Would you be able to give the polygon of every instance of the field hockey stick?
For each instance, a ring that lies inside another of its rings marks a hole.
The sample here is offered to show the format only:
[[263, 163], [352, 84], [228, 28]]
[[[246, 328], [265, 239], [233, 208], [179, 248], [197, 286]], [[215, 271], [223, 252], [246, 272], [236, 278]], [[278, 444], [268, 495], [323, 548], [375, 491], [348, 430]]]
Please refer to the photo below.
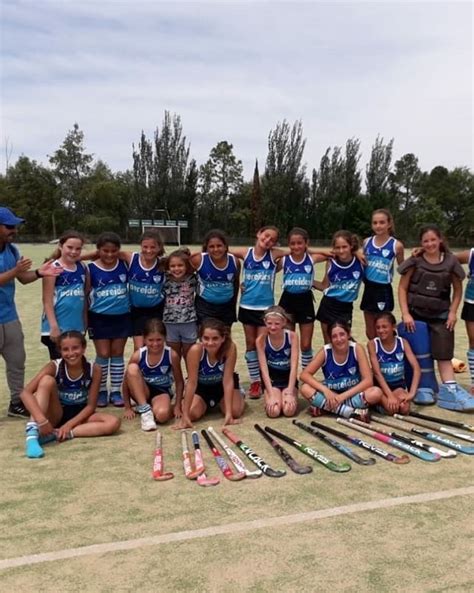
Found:
[[366, 423], [362, 423], [355, 419], [350, 419], [346, 421], [340, 418], [336, 421], [348, 427], [352, 426], [358, 431], [368, 435], [377, 440], [408, 453], [424, 461], [431, 462], [440, 461], [440, 456], [420, 449], [419, 448], [407, 443], [396, 439], [383, 433], [368, 427]]
[[432, 421], [433, 422], [437, 422], [443, 425], [451, 426], [456, 428], [460, 428], [474, 433], [474, 426], [463, 422], [460, 422], [442, 418], [438, 418], [434, 417], [428, 415], [410, 411], [409, 416], [415, 417], [424, 420]]
[[346, 472], [351, 469], [351, 465], [348, 463], [343, 463], [339, 464], [329, 459], [317, 451], [306, 445], [301, 443], [295, 439], [284, 434], [276, 430], [266, 426], [265, 430], [271, 434], [281, 439], [290, 444], [303, 453], [314, 460], [320, 463], [328, 469], [335, 472]]
[[230, 481], [237, 481], [241, 480], [245, 478], [245, 474], [242, 472], [238, 473], [234, 473], [230, 467], [224, 459], [209, 435], [204, 428], [201, 433], [209, 446], [216, 462], [223, 475]]
[[163, 472], [163, 463], [162, 440], [160, 431], [157, 431], [156, 436], [156, 445], [155, 447], [154, 458], [152, 476], [154, 480], [159, 481], [165, 481], [174, 478], [174, 474], [171, 472]]
[[[452, 458], [457, 456], [457, 451], [441, 449], [406, 435], [402, 435], [394, 431], [390, 431], [390, 435], [400, 440], [404, 440], [413, 445], [439, 455], [443, 458]], [[376, 422], [395, 429], [410, 433], [410, 429], [403, 428], [400, 424], [388, 418], [373, 415], [372, 419]]]
[[204, 470], [203, 468], [197, 468], [193, 470], [190, 454], [188, 449], [187, 436], [187, 432], [183, 430], [181, 434], [182, 448], [183, 464], [185, 476], [188, 479], [193, 480], [197, 478]]
[[305, 474], [311, 473], [314, 469], [310, 466], [300, 465], [280, 444], [261, 427], [257, 424], [254, 424], [254, 428], [267, 440], [280, 457], [292, 471], [300, 475]]
[[347, 446], [335, 440], [313, 427], [311, 427], [297, 420], [293, 420], [293, 424], [323, 441], [356, 463], [362, 465], [372, 465], [376, 463], [376, 459], [372, 458], [365, 459], [354, 452]]
[[212, 486], [219, 484], [220, 482], [219, 478], [216, 477], [212, 478], [206, 476], [204, 463], [200, 446], [199, 437], [198, 433], [194, 430], [192, 433], [192, 440], [194, 448], [195, 454], [195, 464], [196, 470], [202, 470], [202, 473], [197, 477], [197, 481], [198, 485], [205, 487]]
[[252, 471], [248, 470], [238, 455], [231, 449], [220, 435], [211, 427], [209, 427], [208, 430], [219, 446], [223, 448], [232, 464], [233, 464], [237, 472], [243, 472], [247, 478], [255, 479], [262, 476], [262, 471], [258, 469]]
[[407, 455], [398, 456], [387, 451], [377, 446], [367, 442], [359, 438], [346, 433], [340, 430], [319, 423], [315, 421], [311, 421], [311, 425], [321, 429], [364, 449], [388, 461], [398, 464], [404, 464], [409, 463], [410, 459]]
[[401, 415], [399, 414], [394, 414], [394, 417], [400, 420], [426, 428], [450, 435], [451, 436], [465, 440], [469, 442], [474, 443], [474, 437], [470, 435], [463, 434], [455, 431], [450, 428], [443, 426], [439, 424], [433, 424], [433, 422], [428, 422], [414, 417]]
[[223, 434], [245, 454], [266, 476], [277, 478], [282, 477], [287, 474], [285, 470], [276, 470], [272, 468], [236, 435], [226, 427], [222, 429]]

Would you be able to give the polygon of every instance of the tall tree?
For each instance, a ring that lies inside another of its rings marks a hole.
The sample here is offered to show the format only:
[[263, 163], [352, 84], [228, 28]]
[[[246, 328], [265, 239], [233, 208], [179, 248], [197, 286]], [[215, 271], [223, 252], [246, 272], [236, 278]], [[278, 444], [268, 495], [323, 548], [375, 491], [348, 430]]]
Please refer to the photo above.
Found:
[[250, 231], [254, 234], [263, 226], [262, 219], [262, 196], [258, 164], [258, 160], [256, 158], [253, 178], [251, 196], [251, 226]]
[[413, 226], [413, 218], [417, 201], [419, 197], [419, 193], [421, 177], [421, 170], [419, 169], [417, 157], [411, 153], [407, 153], [395, 162], [394, 170], [390, 175], [390, 191], [395, 211], [395, 221], [402, 238], [412, 238], [416, 236], [416, 231]]
[[383, 207], [389, 207], [389, 178], [393, 148], [393, 137], [386, 145], [383, 138], [378, 135], [372, 148], [370, 159], [366, 167], [366, 178], [367, 196], [372, 210]]

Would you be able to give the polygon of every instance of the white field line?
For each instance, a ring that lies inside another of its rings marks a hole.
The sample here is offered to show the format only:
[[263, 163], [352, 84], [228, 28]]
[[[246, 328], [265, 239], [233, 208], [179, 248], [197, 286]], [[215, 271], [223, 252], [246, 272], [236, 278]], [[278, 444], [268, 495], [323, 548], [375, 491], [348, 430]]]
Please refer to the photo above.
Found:
[[474, 486], [470, 486], [456, 489], [433, 492], [429, 492], [412, 495], [351, 504], [342, 506], [276, 517], [272, 517], [209, 527], [200, 529], [175, 532], [135, 539], [98, 544], [6, 559], [0, 561], [0, 570], [48, 562], [127, 550], [131, 550], [175, 542], [231, 534], [265, 528], [270, 528], [308, 522], [318, 520], [367, 511], [392, 508], [405, 505], [429, 502], [474, 494]]

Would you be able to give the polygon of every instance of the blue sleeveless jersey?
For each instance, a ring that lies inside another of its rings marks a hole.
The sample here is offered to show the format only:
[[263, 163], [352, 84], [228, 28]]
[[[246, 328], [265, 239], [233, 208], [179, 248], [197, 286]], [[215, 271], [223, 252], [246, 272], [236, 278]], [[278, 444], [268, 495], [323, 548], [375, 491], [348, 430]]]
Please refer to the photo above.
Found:
[[[18, 319], [18, 316], [15, 304], [15, 279], [13, 279], [0, 286], [0, 323], [4, 324]], [[0, 253], [0, 273], [6, 272], [14, 268], [17, 262], [20, 258], [20, 254], [16, 246], [6, 243], [3, 250]]]
[[144, 380], [147, 384], [167, 389], [171, 387], [174, 381], [171, 357], [171, 348], [165, 345], [160, 361], [154, 365], [150, 365], [148, 361], [148, 348], [145, 346], [140, 348], [139, 353], [139, 367]]
[[127, 313], [130, 309], [127, 280], [128, 280], [128, 270], [127, 266], [124, 262], [119, 260], [113, 269], [104, 269], [94, 262], [88, 264], [90, 275], [91, 290], [89, 296], [90, 304], [89, 308], [92, 312], [109, 315], [118, 315]]
[[276, 348], [272, 345], [269, 334], [266, 336], [265, 345], [265, 355], [270, 372], [271, 369], [278, 371], [289, 372], [291, 369], [291, 342], [289, 330], [284, 330], [284, 341], [280, 348]]
[[[62, 273], [56, 277], [53, 298], [55, 316], [61, 332], [76, 330], [81, 332], [85, 331], [84, 309], [85, 293], [85, 285], [86, 271], [83, 263], [77, 263], [75, 270], [64, 269]], [[50, 335], [50, 325], [45, 313], [43, 311], [41, 322], [41, 335]]]
[[378, 337], [374, 338], [375, 349], [378, 362], [383, 376], [388, 385], [392, 385], [401, 386], [405, 385], [405, 352], [402, 338], [396, 336], [394, 349], [392, 351], [388, 352], [384, 349], [380, 340]]
[[324, 295], [335, 299], [342, 302], [352, 302], [357, 299], [364, 272], [364, 268], [357, 258], [354, 257], [350, 263], [346, 265], [339, 263], [331, 258], [328, 271], [329, 287], [324, 291]]
[[207, 352], [203, 349], [198, 371], [198, 383], [204, 385], [214, 385], [222, 383], [224, 374], [225, 360], [218, 361], [213, 365], [210, 364]]
[[88, 399], [88, 393], [92, 379], [93, 365], [91, 362], [87, 362], [88, 368], [88, 377], [86, 377], [82, 374], [76, 379], [71, 379], [68, 374], [67, 369], [67, 365], [64, 364], [64, 368], [62, 373], [60, 373], [60, 365], [63, 359], [56, 359], [54, 362], [56, 366], [56, 370], [55, 377], [58, 390], [59, 399], [62, 406], [75, 405], [83, 405], [87, 403]]
[[298, 263], [294, 261], [291, 255], [287, 255], [283, 257], [283, 278], [282, 287], [284, 291], [293, 294], [300, 294], [306, 292], [311, 291], [314, 277], [314, 270], [312, 258], [307, 252], [302, 261]]
[[256, 259], [254, 255], [254, 248], [249, 248], [243, 264], [243, 290], [240, 301], [240, 306], [247, 309], [256, 310], [264, 310], [274, 304], [274, 284], [276, 269], [276, 265], [269, 250], [261, 259]]
[[470, 252], [468, 265], [469, 267], [469, 273], [468, 280], [465, 291], [465, 300], [467, 303], [474, 304], [474, 248], [471, 248]]
[[394, 259], [396, 255], [396, 238], [390, 237], [381, 247], [377, 247], [374, 242], [375, 237], [371, 236], [367, 241], [364, 247], [364, 251], [367, 261], [367, 266], [365, 270], [365, 276], [369, 281], [381, 284], [391, 284], [393, 277]]
[[162, 289], [164, 281], [164, 273], [159, 270], [159, 260], [155, 265], [150, 268], [144, 268], [140, 262], [140, 254], [135, 252], [132, 256], [128, 272], [129, 292], [130, 302], [133, 307], [144, 308], [151, 308], [160, 304], [164, 297], [162, 293]]
[[220, 304], [226, 303], [232, 300], [234, 295], [234, 283], [237, 272], [237, 266], [235, 261], [235, 257], [231, 254], [227, 254], [227, 263], [224, 268], [219, 268], [213, 263], [211, 258], [208, 253], [203, 253], [201, 263], [197, 271], [198, 279], [198, 292], [199, 296], [209, 303]]
[[341, 393], [360, 383], [361, 379], [356, 353], [356, 344], [350, 342], [348, 355], [345, 361], [341, 364], [337, 363], [334, 359], [332, 347], [329, 343], [324, 346], [325, 356], [325, 361], [322, 367], [324, 378], [324, 383], [328, 388], [337, 393]]

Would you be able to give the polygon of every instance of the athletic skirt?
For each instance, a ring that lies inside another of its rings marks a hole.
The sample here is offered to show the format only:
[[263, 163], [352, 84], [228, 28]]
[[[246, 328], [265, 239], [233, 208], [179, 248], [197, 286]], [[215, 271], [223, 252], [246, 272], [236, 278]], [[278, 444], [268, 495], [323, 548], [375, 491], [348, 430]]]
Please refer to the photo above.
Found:
[[237, 320], [236, 311], [236, 304], [234, 299], [225, 303], [217, 304], [209, 302], [197, 295], [195, 299], [195, 307], [198, 319], [198, 323], [201, 324], [206, 318], [214, 318], [222, 321], [225, 325], [230, 327]]
[[132, 335], [137, 336], [143, 335], [145, 323], [149, 319], [155, 318], [161, 320], [163, 319], [164, 299], [159, 305], [152, 307], [131, 307], [131, 313]]
[[463, 308], [462, 310], [461, 317], [464, 321], [473, 322], [474, 320], [474, 304], [470, 303], [464, 302]]
[[131, 318], [130, 312], [128, 313], [117, 315], [107, 315], [93, 312], [89, 312], [88, 317], [88, 331], [90, 339], [109, 339], [126, 338], [130, 336], [132, 331]]
[[[196, 389], [196, 394], [202, 398], [206, 404], [208, 408], [214, 408], [217, 406], [224, 396], [224, 390], [222, 381], [217, 383], [211, 384], [203, 384], [198, 382]], [[233, 376], [234, 384], [234, 389], [239, 389], [240, 387], [239, 377], [238, 373], [233, 372]]]
[[317, 320], [328, 325], [337, 321], [342, 321], [352, 325], [353, 303], [351, 302], [343, 302], [327, 296], [324, 296], [320, 304], [316, 317]]
[[242, 324], [257, 327], [261, 327], [265, 326], [264, 317], [265, 310], [255, 310], [239, 307], [238, 319]]
[[308, 291], [301, 293], [291, 293], [284, 291], [282, 294], [279, 302], [279, 306], [283, 307], [287, 313], [291, 317], [294, 324], [302, 324], [313, 323], [315, 318], [314, 299], [312, 292]]
[[394, 302], [392, 284], [385, 284], [377, 283], [364, 279], [364, 290], [360, 308], [364, 311], [372, 313], [391, 312], [394, 308]]

